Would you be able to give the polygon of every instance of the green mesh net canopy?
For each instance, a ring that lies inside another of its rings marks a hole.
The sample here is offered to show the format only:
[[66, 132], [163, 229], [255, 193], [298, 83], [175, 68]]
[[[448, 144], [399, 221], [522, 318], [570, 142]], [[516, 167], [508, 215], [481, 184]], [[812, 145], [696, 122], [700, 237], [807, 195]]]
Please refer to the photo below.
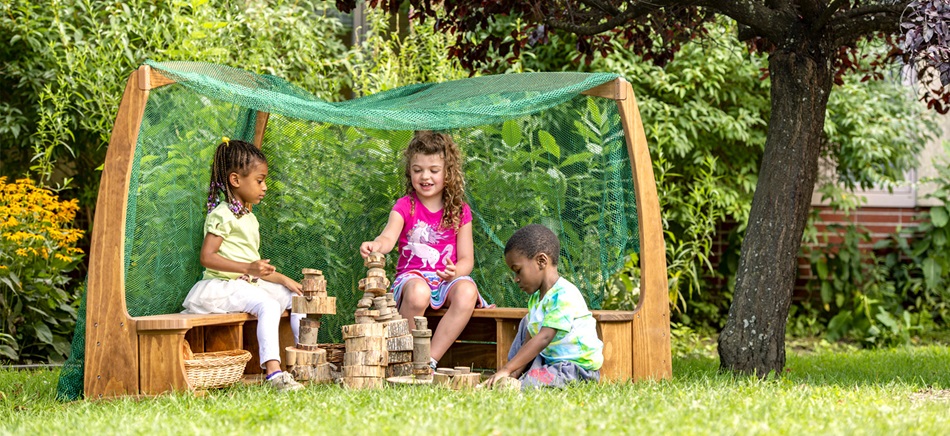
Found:
[[[606, 290], [628, 255], [639, 251], [632, 173], [616, 101], [580, 93], [619, 77], [611, 73], [533, 73], [479, 77], [443, 83], [411, 85], [344, 102], [327, 102], [280, 78], [213, 64], [188, 62], [146, 63], [177, 83], [151, 90], [136, 145], [129, 190], [125, 236], [125, 296], [131, 317], [181, 312], [183, 299], [203, 272], [199, 259], [212, 155], [222, 136], [253, 141], [257, 112], [270, 113], [261, 148], [269, 160], [268, 196], [253, 209], [260, 222], [261, 254], [286, 275], [300, 281], [302, 267], [323, 270], [330, 295], [337, 297], [337, 314], [321, 318], [320, 342], [341, 342], [340, 326], [352, 323], [357, 300], [362, 296], [356, 284], [367, 272], [357, 248], [362, 241], [373, 239], [382, 230], [395, 200], [404, 195], [402, 152], [415, 130], [440, 130], [451, 134], [463, 152], [467, 201], [474, 215], [475, 270], [471, 274], [484, 298], [501, 307], [526, 307], [527, 297], [511, 280], [503, 255], [504, 243], [515, 230], [529, 223], [541, 223], [556, 232], [561, 242], [559, 272], [582, 290], [591, 308], [600, 308]], [[59, 398], [77, 398], [82, 394], [85, 312], [81, 310], [72, 345], [72, 354], [63, 369], [58, 391]], [[387, 271], [392, 279], [397, 250], [387, 255]]]

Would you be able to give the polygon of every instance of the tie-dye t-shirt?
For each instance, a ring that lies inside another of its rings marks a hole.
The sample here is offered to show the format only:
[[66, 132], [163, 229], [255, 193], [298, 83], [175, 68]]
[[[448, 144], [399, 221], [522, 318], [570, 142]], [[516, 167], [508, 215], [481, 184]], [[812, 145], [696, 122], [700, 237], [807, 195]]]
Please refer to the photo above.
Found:
[[554, 339], [540, 352], [546, 364], [562, 361], [570, 361], [587, 370], [599, 370], [603, 363], [603, 344], [596, 334], [596, 322], [587, 306], [582, 294], [571, 282], [561, 277], [546, 293], [543, 299], [539, 299], [540, 291], [530, 295], [528, 303], [528, 321], [527, 330], [532, 337], [538, 334], [542, 327], [548, 327], [557, 330]]
[[[453, 263], [457, 262], [457, 232], [453, 229], [441, 229], [440, 224], [444, 210], [434, 212], [427, 209], [418, 199], [414, 198], [414, 211], [408, 195], [398, 199], [392, 210], [400, 214], [405, 222], [397, 244], [399, 255], [396, 267], [397, 275], [409, 270], [432, 271], [439, 271], [444, 270], [447, 263], [446, 258], [450, 259]], [[469, 206], [463, 203], [463, 208], [460, 226], [472, 222], [472, 214]]]

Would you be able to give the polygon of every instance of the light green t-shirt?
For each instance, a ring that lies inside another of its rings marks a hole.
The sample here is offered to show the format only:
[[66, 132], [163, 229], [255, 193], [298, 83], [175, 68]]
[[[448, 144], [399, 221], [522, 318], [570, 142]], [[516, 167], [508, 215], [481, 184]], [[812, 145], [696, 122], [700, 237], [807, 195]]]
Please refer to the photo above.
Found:
[[[230, 260], [250, 263], [261, 259], [259, 252], [260, 242], [259, 223], [253, 213], [249, 213], [238, 218], [230, 210], [227, 203], [222, 202], [207, 215], [204, 228], [205, 234], [210, 233], [222, 237], [223, 241], [218, 252], [222, 256]], [[235, 279], [243, 274], [238, 273], [224, 272], [211, 269], [206, 269], [202, 279]]]
[[527, 330], [532, 337], [538, 334], [542, 327], [548, 327], [557, 331], [549, 345], [543, 349], [541, 353], [547, 363], [562, 361], [571, 361], [585, 369], [593, 371], [601, 369], [603, 362], [603, 344], [596, 333], [596, 322], [587, 306], [582, 294], [572, 283], [562, 277], [548, 290], [543, 299], [539, 299], [539, 292], [530, 295], [528, 303], [528, 323]]

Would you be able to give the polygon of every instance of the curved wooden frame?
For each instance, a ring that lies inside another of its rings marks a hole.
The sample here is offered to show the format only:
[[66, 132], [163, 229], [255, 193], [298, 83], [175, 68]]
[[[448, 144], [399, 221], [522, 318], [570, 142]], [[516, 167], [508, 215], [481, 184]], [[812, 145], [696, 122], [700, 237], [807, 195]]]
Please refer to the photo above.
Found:
[[[149, 381], [153, 366], [173, 367], [182, 365], [180, 361], [167, 357], [181, 352], [179, 346], [190, 323], [182, 321], [180, 326], [162, 326], [176, 332], [170, 341], [149, 339], [148, 327], [165, 320], [134, 318], [129, 315], [125, 300], [124, 256], [127, 199], [136, 144], [150, 90], [175, 82], [147, 66], [143, 66], [129, 76], [112, 133], [100, 185], [91, 244], [87, 289], [84, 383], [85, 398], [93, 399], [155, 392]], [[659, 205], [651, 161], [639, 112], [631, 86], [625, 79], [619, 79], [590, 89], [583, 94], [609, 98], [617, 102], [627, 143], [635, 185], [641, 248], [641, 299], [635, 311], [631, 341], [634, 380], [670, 378], [672, 374], [670, 341], [669, 304], [664, 243]], [[260, 148], [268, 119], [268, 113], [258, 112], [254, 142]], [[176, 376], [174, 381], [162, 381], [174, 388], [186, 387], [184, 379]], [[183, 367], [169, 371], [176, 374], [185, 372]], [[154, 352], [153, 347], [161, 348], [160, 352]]]

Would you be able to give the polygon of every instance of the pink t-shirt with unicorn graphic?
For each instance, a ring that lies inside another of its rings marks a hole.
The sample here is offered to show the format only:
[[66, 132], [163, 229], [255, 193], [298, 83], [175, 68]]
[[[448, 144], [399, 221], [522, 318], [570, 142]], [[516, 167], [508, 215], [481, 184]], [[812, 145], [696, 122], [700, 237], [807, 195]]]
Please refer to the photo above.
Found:
[[[457, 232], [453, 229], [440, 229], [443, 211], [430, 211], [416, 198], [414, 211], [410, 202], [410, 196], [405, 196], [396, 201], [392, 209], [403, 217], [405, 223], [397, 244], [399, 255], [396, 267], [397, 275], [409, 270], [432, 271], [439, 271], [444, 270], [447, 263], [446, 258], [450, 259], [453, 263], [457, 262]], [[470, 207], [464, 202], [460, 226], [472, 222], [472, 216]]]

